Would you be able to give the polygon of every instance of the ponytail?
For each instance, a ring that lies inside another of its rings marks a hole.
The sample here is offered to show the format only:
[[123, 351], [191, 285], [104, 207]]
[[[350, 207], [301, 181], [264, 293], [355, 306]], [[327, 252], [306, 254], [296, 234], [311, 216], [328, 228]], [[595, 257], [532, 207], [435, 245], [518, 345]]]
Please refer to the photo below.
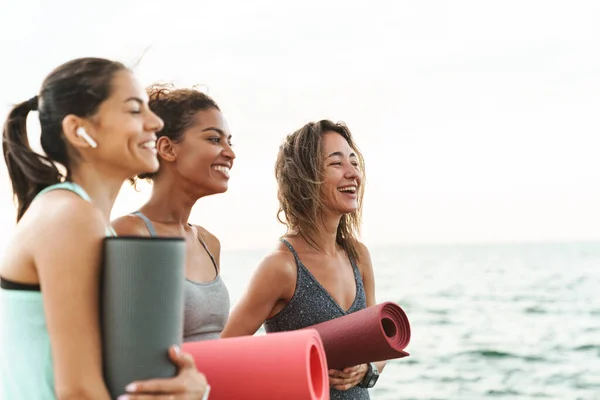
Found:
[[[69, 178], [71, 162], [69, 149], [65, 139], [62, 124], [66, 116], [73, 115], [83, 118], [88, 118], [94, 115], [100, 106], [111, 94], [113, 78], [116, 73], [126, 69], [122, 63], [100, 58], [79, 58], [67, 62], [54, 69], [45, 79], [37, 96], [17, 105], [11, 110], [3, 129], [3, 152], [18, 209], [17, 222], [21, 219], [36, 195], [45, 188]], [[41, 147], [45, 155], [34, 152], [30, 146], [26, 129], [27, 117], [30, 111], [39, 111], [39, 120], [41, 127]], [[59, 164], [65, 171], [64, 176], [58, 169]]]
[[56, 166], [50, 158], [34, 152], [29, 143], [26, 126], [28, 112], [38, 110], [38, 97], [34, 95], [32, 99], [17, 105], [12, 109], [4, 125], [2, 138], [3, 142], [3, 152], [18, 209], [17, 216], [17, 221], [19, 221], [37, 194], [46, 187], [61, 182], [63, 177]]

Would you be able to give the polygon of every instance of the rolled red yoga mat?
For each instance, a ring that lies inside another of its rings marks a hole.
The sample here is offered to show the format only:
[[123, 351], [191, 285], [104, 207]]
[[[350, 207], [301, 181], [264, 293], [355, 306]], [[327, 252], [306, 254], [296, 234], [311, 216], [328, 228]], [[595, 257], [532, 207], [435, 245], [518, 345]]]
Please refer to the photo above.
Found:
[[211, 388], [209, 400], [277, 400], [329, 400], [329, 391], [328, 370], [325, 354], [321, 340], [317, 332], [311, 329], [270, 334], [261, 336], [250, 336], [184, 343], [182, 347], [183, 351], [191, 353], [200, 372], [204, 373]]
[[320, 335], [325, 349], [328, 367], [340, 370], [344, 368], [371, 362], [405, 357], [409, 355], [404, 349], [409, 343], [411, 334], [409, 321], [405, 313], [396, 303], [386, 302], [341, 317], [312, 326], [306, 329], [316, 329]]

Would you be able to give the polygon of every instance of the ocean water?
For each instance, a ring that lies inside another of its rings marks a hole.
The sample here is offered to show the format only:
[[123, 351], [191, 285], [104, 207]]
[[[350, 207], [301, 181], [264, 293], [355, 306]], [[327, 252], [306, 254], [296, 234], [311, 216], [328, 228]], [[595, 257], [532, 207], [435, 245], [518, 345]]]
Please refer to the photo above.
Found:
[[[374, 247], [370, 249], [375, 273], [377, 302], [394, 301], [402, 306], [411, 321], [412, 337], [408, 349], [411, 357], [389, 361], [371, 395], [372, 400], [452, 400], [493, 399], [600, 400], [600, 243], [555, 243], [551, 244], [517, 244]], [[264, 255], [264, 251], [224, 251], [221, 256], [222, 274], [229, 288], [233, 304], [241, 295], [254, 269]]]
[[[600, 399], [600, 243], [555, 243], [551, 244], [511, 244], [443, 246], [397, 246], [370, 248], [375, 273], [377, 302], [394, 301], [401, 305], [411, 321], [412, 337], [409, 347], [410, 357], [388, 363], [371, 395], [372, 400], [550, 399], [555, 400], [587, 400]], [[222, 255], [223, 277], [229, 286], [233, 303], [239, 298], [248, 279], [264, 252], [232, 252], [224, 251]]]

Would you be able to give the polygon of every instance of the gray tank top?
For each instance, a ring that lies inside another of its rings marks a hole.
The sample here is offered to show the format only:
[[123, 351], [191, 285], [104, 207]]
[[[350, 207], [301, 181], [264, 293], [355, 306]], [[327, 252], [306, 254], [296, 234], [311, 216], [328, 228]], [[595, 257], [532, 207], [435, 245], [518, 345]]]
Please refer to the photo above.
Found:
[[[212, 281], [204, 283], [202, 282], [196, 282], [186, 279], [184, 289], [185, 302], [184, 321], [184, 342], [191, 342], [218, 339], [228, 319], [230, 308], [230, 300], [229, 293], [225, 284], [220, 275], [216, 261], [198, 232], [198, 239], [205, 249], [211, 259], [217, 273], [216, 278]], [[149, 232], [152, 237], [157, 236], [156, 232], [151, 222], [145, 215], [138, 211], [131, 213], [141, 218], [144, 222]]]
[[[348, 310], [344, 310], [303, 264], [291, 244], [285, 240], [280, 240], [289, 248], [295, 258], [297, 269], [297, 279], [295, 291], [290, 301], [279, 313], [264, 323], [265, 331], [269, 333], [274, 332], [287, 331], [300, 329], [343, 316], [362, 309], [366, 307], [366, 296], [360, 272], [354, 260], [350, 259], [354, 274], [356, 286], [356, 296], [354, 302]], [[340, 391], [330, 388], [330, 400], [366, 400], [370, 399], [367, 389], [354, 387], [346, 391]]]

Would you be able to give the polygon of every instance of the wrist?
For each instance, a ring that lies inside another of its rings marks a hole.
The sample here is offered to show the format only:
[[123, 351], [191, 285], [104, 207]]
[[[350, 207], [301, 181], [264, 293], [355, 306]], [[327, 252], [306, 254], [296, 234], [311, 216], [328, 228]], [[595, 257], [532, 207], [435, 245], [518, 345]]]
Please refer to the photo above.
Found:
[[369, 370], [369, 364], [367, 363], [363, 364], [362, 365], [362, 374], [363, 378], [368, 374]]
[[361, 382], [358, 386], [362, 387], [363, 388], [372, 388], [376, 383], [379, 377], [379, 371], [377, 365], [374, 363], [370, 363], [365, 366], [367, 366], [367, 370]]

